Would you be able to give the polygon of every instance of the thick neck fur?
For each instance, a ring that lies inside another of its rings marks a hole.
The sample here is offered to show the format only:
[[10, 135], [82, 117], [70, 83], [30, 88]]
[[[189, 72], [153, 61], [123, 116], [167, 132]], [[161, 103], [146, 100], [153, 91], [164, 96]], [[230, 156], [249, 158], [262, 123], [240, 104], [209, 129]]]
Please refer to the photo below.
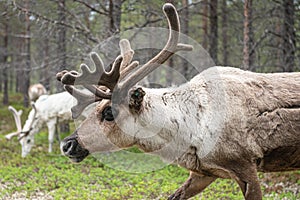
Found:
[[[200, 79], [196, 86], [191, 83], [185, 84], [177, 88], [159, 89], [144, 89], [146, 93], [143, 103], [143, 110], [137, 117], [137, 122], [142, 126], [142, 130], [135, 135], [139, 147], [146, 152], [158, 155], [169, 162], [175, 162], [182, 165], [188, 165], [184, 162], [192, 156], [194, 160], [205, 156], [214, 146], [217, 135], [220, 131], [215, 130], [221, 128], [214, 122], [218, 120], [218, 116], [211, 112], [214, 106], [220, 106], [213, 103], [212, 97], [208, 95], [205, 82]], [[213, 116], [215, 120], [211, 120]]]

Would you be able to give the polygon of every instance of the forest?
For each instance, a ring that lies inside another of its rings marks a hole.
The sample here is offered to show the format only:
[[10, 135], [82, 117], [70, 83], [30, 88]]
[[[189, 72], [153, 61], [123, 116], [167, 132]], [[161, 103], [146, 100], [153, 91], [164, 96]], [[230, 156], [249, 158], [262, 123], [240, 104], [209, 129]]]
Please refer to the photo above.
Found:
[[[55, 74], [64, 69], [76, 69], [79, 65], [95, 47], [100, 46], [106, 42], [112, 37], [117, 37], [122, 33], [132, 30], [138, 35], [140, 30], [147, 27], [166, 27], [166, 22], [160, 7], [166, 2], [172, 2], [178, 10], [181, 21], [181, 32], [196, 41], [210, 56], [214, 65], [238, 67], [244, 69], [259, 72], [291, 72], [300, 70], [299, 48], [300, 30], [300, 2], [292, 0], [268, 0], [264, 1], [240, 0], [181, 0], [165, 1], [155, 0], [151, 1], [141, 0], [52, 0], [48, 1], [38, 0], [5, 0], [0, 2], [1, 15], [0, 22], [0, 89], [3, 105], [8, 105], [10, 93], [23, 93], [23, 106], [28, 106], [28, 97], [27, 90], [31, 84], [42, 83], [50, 93], [60, 92], [64, 88], [55, 80]], [[195, 75], [196, 71], [190, 70], [186, 61], [174, 60], [169, 65], [188, 79]], [[172, 84], [172, 74], [167, 74], [167, 77], [154, 77], [154, 79], [167, 79], [168, 85]], [[106, 54], [111, 53], [109, 48], [101, 48]], [[152, 51], [148, 49], [148, 54], [153, 55]]]
[[[15, 129], [14, 118], [7, 108], [11, 105], [18, 110], [24, 110], [21, 121], [25, 121], [31, 109], [28, 89], [32, 84], [41, 83], [51, 95], [64, 91], [63, 85], [56, 80], [56, 74], [63, 70], [78, 70], [81, 62], [93, 67], [89, 58], [90, 53], [96, 51], [104, 61], [106, 67], [110, 67], [112, 61], [121, 53], [118, 44], [119, 40], [125, 38], [129, 40], [135, 53], [134, 59], [144, 63], [154, 56], [163, 46], [168, 36], [167, 22], [162, 11], [163, 4], [167, 2], [174, 4], [179, 14], [181, 29], [180, 42], [193, 45], [195, 50], [188, 52], [182, 52], [171, 57], [160, 70], [151, 73], [139, 83], [147, 86], [160, 87], [174, 86], [186, 82], [202, 71], [213, 66], [230, 66], [259, 73], [300, 72], [300, 0], [266, 0], [262, 1], [244, 0], [93, 0], [0, 0], [0, 143], [0, 199], [164, 199], [175, 191], [189, 176], [188, 171], [175, 165], [164, 163], [156, 157], [149, 157], [135, 147], [115, 153], [103, 153], [89, 157], [79, 164], [71, 164], [70, 160], [61, 154], [58, 141], [55, 140], [52, 153], [48, 153], [48, 130], [42, 129], [35, 137], [35, 144], [30, 154], [23, 158], [19, 155], [22, 150], [17, 137], [9, 141], [4, 136]], [[258, 173], [264, 200], [285, 199], [295, 200], [300, 198], [300, 171], [277, 173]], [[228, 179], [218, 179], [203, 192], [191, 199], [243, 199], [243, 195], [237, 183]], [[76, 127], [78, 121], [72, 120], [67, 131], [61, 131], [61, 138], [68, 136]]]

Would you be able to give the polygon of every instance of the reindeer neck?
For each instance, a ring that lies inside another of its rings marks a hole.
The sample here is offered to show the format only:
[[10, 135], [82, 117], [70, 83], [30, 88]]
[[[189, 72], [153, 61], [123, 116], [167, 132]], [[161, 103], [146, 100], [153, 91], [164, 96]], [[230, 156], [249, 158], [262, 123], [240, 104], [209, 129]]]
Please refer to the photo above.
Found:
[[[205, 90], [199, 86], [199, 89], [192, 89], [193, 86], [189, 84], [185, 84], [177, 88], [157, 89], [144, 89], [146, 94], [143, 103], [143, 108], [136, 121], [141, 124], [142, 130], [139, 135], [134, 136], [138, 140], [137, 145], [146, 152], [158, 155], [169, 161], [174, 161], [174, 159], [178, 159], [184, 153], [195, 143], [201, 143], [201, 138], [195, 135], [197, 129], [201, 131], [197, 126], [201, 120], [203, 107], [207, 98]], [[196, 142], [195, 137], [198, 137]]]
[[42, 126], [41, 118], [37, 116], [34, 116], [34, 112], [35, 111], [31, 110], [25, 123], [22, 130], [23, 132], [27, 132], [27, 131], [31, 130], [31, 134], [36, 134], [38, 131]]

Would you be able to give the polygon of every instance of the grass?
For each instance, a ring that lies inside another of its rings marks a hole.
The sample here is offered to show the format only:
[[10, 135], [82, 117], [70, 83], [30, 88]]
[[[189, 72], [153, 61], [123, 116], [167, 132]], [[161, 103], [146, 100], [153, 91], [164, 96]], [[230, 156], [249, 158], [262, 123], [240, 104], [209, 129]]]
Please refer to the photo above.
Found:
[[[48, 144], [46, 130], [35, 136], [35, 146], [28, 157], [20, 158], [21, 147], [17, 140], [7, 141], [4, 137], [5, 134], [15, 129], [13, 118], [7, 108], [2, 106], [0, 112], [0, 199], [93, 199], [107, 199], [111, 200], [118, 199], [165, 199], [177, 189], [188, 178], [188, 171], [173, 165], [165, 165], [161, 166], [157, 158], [150, 157], [145, 164], [132, 159], [141, 155], [138, 150], [133, 148], [129, 151], [112, 154], [101, 154], [96, 157], [90, 156], [80, 163], [76, 164], [71, 163], [68, 159], [60, 154], [58, 141], [54, 146], [54, 152], [50, 154], [47, 152]], [[300, 172], [294, 172], [292, 173], [282, 173], [273, 175], [267, 174], [260, 174], [260, 176], [266, 200], [281, 199], [289, 199], [293, 200], [300, 199]], [[192, 199], [243, 199], [242, 193], [235, 182], [231, 180], [223, 180], [219, 179], [212, 184], [201, 194]], [[17, 94], [13, 99], [13, 105], [18, 109], [23, 108], [18, 102], [19, 98]], [[24, 122], [29, 109], [25, 109], [23, 116], [23, 122]], [[120, 167], [116, 167], [122, 165], [130, 166], [130, 170]], [[133, 173], [136, 169], [140, 173]], [[69, 134], [65, 133], [63, 137]]]

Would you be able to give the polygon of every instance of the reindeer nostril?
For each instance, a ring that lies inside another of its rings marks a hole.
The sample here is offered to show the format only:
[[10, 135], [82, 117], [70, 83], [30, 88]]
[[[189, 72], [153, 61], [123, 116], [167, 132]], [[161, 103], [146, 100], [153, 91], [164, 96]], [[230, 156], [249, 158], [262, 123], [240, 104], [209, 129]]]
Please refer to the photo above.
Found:
[[75, 131], [73, 134], [65, 138], [61, 143], [61, 149], [62, 153], [70, 158], [74, 162], [79, 162], [89, 155], [89, 151], [81, 146], [77, 139], [77, 134]]
[[75, 140], [71, 140], [67, 141], [63, 146], [62, 149], [64, 153], [68, 154], [72, 154], [72, 152], [76, 149], [78, 142]]
[[67, 152], [69, 148], [70, 148], [72, 144], [71, 145], [71, 141], [69, 141], [63, 145], [63, 152]]

